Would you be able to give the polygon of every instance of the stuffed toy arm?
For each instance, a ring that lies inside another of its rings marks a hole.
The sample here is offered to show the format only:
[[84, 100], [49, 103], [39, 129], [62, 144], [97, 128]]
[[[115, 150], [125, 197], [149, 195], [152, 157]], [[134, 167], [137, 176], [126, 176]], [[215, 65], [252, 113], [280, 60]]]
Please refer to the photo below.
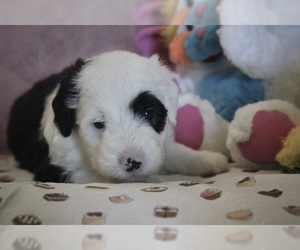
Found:
[[271, 166], [275, 166], [282, 162], [276, 161], [276, 156], [283, 147], [283, 141], [288, 135], [292, 129], [300, 124], [300, 110], [288, 102], [280, 100], [269, 100], [247, 105], [237, 110], [234, 119], [229, 126], [228, 138], [226, 142], [227, 146], [231, 153], [233, 160], [240, 166], [251, 168], [267, 168]]
[[226, 140], [228, 132], [228, 127], [229, 123], [216, 113], [212, 105], [207, 100], [203, 100], [191, 93], [188, 93], [179, 95], [179, 100], [177, 114], [177, 122], [174, 129], [176, 141], [186, 146], [195, 150], [204, 150], [220, 152], [229, 158], [230, 154], [226, 146]]

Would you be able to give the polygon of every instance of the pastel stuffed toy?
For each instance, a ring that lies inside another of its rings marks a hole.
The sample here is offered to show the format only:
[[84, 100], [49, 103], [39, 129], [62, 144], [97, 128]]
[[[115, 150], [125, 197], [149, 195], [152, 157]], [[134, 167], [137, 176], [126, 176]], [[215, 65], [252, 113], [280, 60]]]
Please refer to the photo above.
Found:
[[[242, 4], [240, 0], [236, 2], [232, 0], [210, 1], [198, 0], [187, 13], [187, 8], [180, 13], [180, 18], [173, 18], [173, 23], [182, 19], [185, 14], [185, 24], [190, 25], [194, 22], [200, 26], [179, 32], [176, 36], [165, 40], [172, 40], [169, 46], [169, 59], [177, 66], [174, 75], [174, 79], [182, 93], [179, 101], [177, 125], [175, 132], [176, 140], [194, 149], [207, 149], [219, 151], [229, 156], [228, 149], [232, 158], [240, 167], [257, 168], [266, 168], [280, 165], [286, 167], [285, 171], [294, 172], [299, 171], [300, 161], [300, 125], [299, 121], [300, 93], [300, 71], [297, 62], [299, 55], [295, 52], [300, 51], [300, 45], [292, 42], [297, 34], [300, 40], [300, 31], [298, 27], [257, 26], [229, 26], [221, 24], [234, 23], [228, 13], [237, 10], [237, 17], [241, 13], [252, 15], [259, 12], [249, 8], [260, 7], [260, 3], [252, 4], [247, 0]], [[269, 11], [264, 19], [271, 21], [276, 20], [276, 16]], [[160, 38], [164, 38], [164, 28], [159, 32]], [[205, 25], [205, 20], [210, 20], [213, 26]], [[172, 36], [176, 30], [172, 27], [171, 32], [165, 32]], [[215, 13], [208, 18], [208, 10]], [[239, 1], [240, 6], [233, 5]], [[183, 94], [190, 91], [193, 94]], [[209, 3], [215, 7], [208, 7]], [[247, 10], [243, 9], [244, 4]]]
[[[227, 146], [231, 153], [233, 160], [243, 167], [260, 168], [282, 165], [295, 172], [300, 165], [300, 129], [299, 125], [300, 89], [300, 64], [295, 63], [299, 57], [300, 45], [290, 41], [299, 41], [300, 35], [299, 27], [239, 26], [222, 26], [217, 33], [213, 31], [220, 27], [214, 25], [208, 27], [198, 27], [191, 32], [185, 32], [180, 41], [175, 37], [173, 41], [175, 45], [171, 43], [171, 58], [179, 65], [179, 72], [184, 72], [193, 76], [193, 80], [197, 80], [197, 74], [188, 70], [194, 62], [198, 63], [200, 83], [194, 89], [202, 99], [209, 100], [217, 112], [229, 121], [233, 120], [230, 124], [228, 133]], [[186, 23], [194, 22], [201, 25], [205, 17], [203, 13], [205, 1], [197, 1], [198, 5], [194, 6], [188, 16]], [[223, 0], [217, 8], [224, 21], [226, 0]], [[172, 55], [181, 41], [181, 53], [187, 57], [183, 60], [180, 55]], [[203, 67], [215, 70], [203, 72]], [[273, 16], [271, 12], [268, 20], [272, 20]], [[249, 8], [245, 12], [253, 13]], [[217, 66], [223, 63], [221, 69]], [[227, 57], [231, 63], [227, 63]]]
[[[300, 114], [300, 110], [290, 103], [282, 100], [269, 100], [247, 105], [236, 112], [234, 120], [230, 123], [227, 141], [227, 146], [230, 150], [232, 158], [240, 166], [247, 168], [268, 168], [280, 165], [288, 167], [291, 169], [299, 167], [300, 160], [299, 147], [300, 143], [299, 136]], [[290, 139], [285, 140], [289, 135]]]
[[139, 28], [141, 24], [146, 26], [138, 30], [133, 42], [136, 52], [148, 57], [156, 53], [160, 55], [163, 59], [169, 63], [168, 49], [162, 34], [165, 26], [163, 24], [169, 23], [171, 18], [172, 18], [177, 6], [177, 0], [155, 0], [144, 3], [140, 6], [133, 17], [133, 24], [138, 25], [135, 27]]
[[[264, 90], [260, 81], [252, 79], [231, 64], [224, 55], [217, 33], [220, 25], [203, 25], [194, 27], [193, 31], [184, 31], [175, 36], [170, 45], [170, 58], [177, 65], [176, 69], [178, 73], [177, 82], [184, 82], [187, 88], [181, 87], [182, 91], [189, 91], [201, 96], [198, 107], [200, 113], [210, 114], [203, 118], [203, 124], [209, 124], [210, 130], [206, 129], [194, 120], [195, 115], [188, 115], [185, 108], [178, 110], [178, 123], [175, 129], [177, 141], [186, 145], [192, 147], [189, 142], [189, 137], [196, 139], [200, 137], [195, 136], [197, 131], [205, 131], [205, 137], [214, 139], [218, 147], [210, 147], [229, 156], [226, 146], [227, 130], [227, 124], [231, 121], [236, 110], [241, 107], [249, 103], [253, 103], [264, 99]], [[198, 24], [206, 22], [218, 23], [216, 11], [212, 8], [219, 1], [210, 1], [205, 7], [205, 1], [201, 1], [192, 7], [190, 13], [186, 18], [188, 23], [192, 23], [188, 17], [192, 16], [193, 21], [197, 20]], [[212, 106], [209, 110], [204, 106], [203, 102], [208, 100]], [[209, 123], [208, 116], [221, 122]], [[181, 116], [185, 117], [185, 121], [189, 120], [188, 124], [182, 122]], [[213, 17], [209, 16], [207, 10], [214, 12]], [[187, 114], [183, 115], [179, 113], [184, 111]], [[190, 87], [192, 82], [194, 83], [194, 87]], [[183, 133], [185, 137], [181, 136]]]
[[220, 27], [218, 24], [219, 20], [216, 8], [219, 3], [219, 0], [208, 1], [204, 0], [198, 0], [191, 9], [185, 20], [186, 24], [196, 24], [191, 32], [184, 32], [175, 37], [170, 45], [170, 59], [177, 65], [176, 70], [181, 76], [190, 75], [195, 85], [194, 93], [199, 95], [203, 99], [210, 101], [217, 113], [230, 122], [233, 117], [235, 112], [238, 108], [250, 103], [254, 103], [258, 101], [264, 100], [264, 88], [260, 80], [251, 78], [229, 62], [225, 56], [217, 32]]
[[240, 108], [235, 114], [235, 116], [229, 127], [227, 146], [231, 153], [232, 157], [239, 165], [251, 168], [263, 168], [280, 165], [286, 167], [285, 170], [295, 172], [299, 171], [300, 163], [300, 156], [299, 147], [300, 143], [299, 128], [299, 118], [300, 74], [300, 63], [294, 62], [294, 66], [284, 72], [281, 71], [281, 76], [267, 79], [263, 82], [266, 90], [265, 101], [260, 102]]
[[[300, 172], [300, 126], [299, 122], [300, 94], [300, 26], [269, 25], [273, 24], [280, 24], [280, 17], [262, 1], [244, 1], [222, 0], [218, 8], [221, 24], [228, 24], [221, 27], [219, 32], [220, 42], [228, 59], [249, 76], [262, 79], [265, 90], [265, 101], [246, 106], [239, 109], [229, 127], [227, 145], [234, 160], [241, 166], [252, 168], [263, 168], [280, 165], [285, 167], [285, 171], [292, 172]], [[237, 16], [229, 15], [229, 10], [234, 8]], [[245, 25], [249, 20], [253, 23], [265, 25]], [[253, 13], [265, 13], [254, 17]], [[242, 24], [235, 27], [231, 24]]]

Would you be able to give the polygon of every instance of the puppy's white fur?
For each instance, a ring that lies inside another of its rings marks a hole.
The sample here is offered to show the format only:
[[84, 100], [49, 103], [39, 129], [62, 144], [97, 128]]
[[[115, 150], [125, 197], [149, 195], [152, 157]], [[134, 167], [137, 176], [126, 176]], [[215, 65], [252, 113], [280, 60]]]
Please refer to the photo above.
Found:
[[[178, 91], [171, 78], [171, 74], [159, 61], [156, 55], [148, 59], [129, 52], [117, 51], [106, 53], [88, 60], [80, 72], [76, 82], [76, 87], [80, 94], [79, 98], [75, 96], [67, 100], [69, 107], [76, 108], [76, 125], [69, 137], [63, 137], [53, 122], [54, 116], [51, 104], [56, 94], [57, 90], [48, 97], [42, 120], [41, 132], [49, 145], [50, 162], [55, 165], [64, 166], [67, 172], [72, 172], [69, 181], [80, 183], [95, 182], [108, 180], [129, 181], [140, 181], [162, 169], [172, 172], [190, 175], [202, 175], [218, 173], [227, 170], [227, 158], [218, 153], [194, 151], [174, 142], [173, 126], [176, 122], [177, 102]], [[166, 127], [161, 133], [157, 133], [154, 129], [142, 120], [135, 117], [129, 107], [133, 99], [140, 93], [148, 91], [158, 98], [168, 111]], [[137, 159], [142, 162], [142, 167], [130, 173], [124, 167], [124, 160], [130, 157]], [[101, 130], [97, 129], [91, 124], [96, 121], [105, 122], [105, 129]]]

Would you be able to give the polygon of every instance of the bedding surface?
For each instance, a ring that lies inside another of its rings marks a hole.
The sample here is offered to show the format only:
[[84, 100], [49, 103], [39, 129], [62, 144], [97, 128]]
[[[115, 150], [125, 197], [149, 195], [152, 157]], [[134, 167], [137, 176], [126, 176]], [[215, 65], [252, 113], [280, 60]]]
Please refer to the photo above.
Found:
[[24, 224], [55, 225], [74, 225], [91, 224], [114, 225], [173, 225], [177, 224], [184, 225], [293, 225], [300, 224], [300, 199], [299, 192], [300, 188], [299, 175], [295, 174], [284, 174], [279, 170], [251, 172], [246, 171], [232, 164], [229, 172], [208, 178], [194, 177], [175, 175], [158, 175], [154, 176], [144, 183], [123, 183], [119, 184], [103, 183], [75, 184], [51, 183], [38, 183], [34, 181], [32, 174], [24, 170], [16, 168], [10, 168], [9, 157], [2, 156], [0, 171], [0, 221], [1, 225]]

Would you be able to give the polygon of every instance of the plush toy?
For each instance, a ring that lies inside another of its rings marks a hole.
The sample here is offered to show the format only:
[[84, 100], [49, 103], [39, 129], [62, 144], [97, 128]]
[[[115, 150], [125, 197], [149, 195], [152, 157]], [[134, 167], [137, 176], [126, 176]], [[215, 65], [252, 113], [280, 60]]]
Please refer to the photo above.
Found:
[[288, 135], [285, 139], [283, 145], [283, 146], [280, 151], [276, 154], [276, 161], [282, 165], [282, 166], [286, 166], [284, 170], [287, 172], [294, 173], [299, 173], [300, 171], [300, 149], [299, 145], [300, 141], [300, 125], [298, 125], [291, 130]]
[[[227, 145], [234, 160], [241, 166], [253, 168], [262, 168], [279, 165], [284, 166], [286, 172], [300, 172], [300, 130], [299, 126], [300, 90], [300, 26], [269, 25], [273, 24], [280, 24], [280, 17], [263, 1], [244, 1], [222, 0], [218, 8], [220, 19], [222, 26], [219, 32], [220, 42], [228, 59], [249, 76], [262, 79], [265, 92], [265, 101], [246, 106], [239, 109], [229, 127]], [[229, 15], [229, 10], [235, 8], [236, 16]], [[249, 20], [253, 23], [262, 25], [246, 25]], [[263, 13], [263, 15], [253, 15], [257, 13]], [[237, 26], [232, 24], [241, 24]]]
[[[276, 20], [276, 15], [262, 6], [263, 2], [255, 0], [241, 2], [230, 0], [213, 1], [195, 0], [193, 6], [186, 4], [183, 11], [176, 10], [180, 15], [171, 19], [173, 23], [180, 22], [184, 19], [187, 28], [173, 27], [159, 31], [160, 39], [165, 41], [169, 48], [169, 58], [175, 65], [174, 80], [182, 93], [179, 101], [177, 125], [175, 129], [175, 136], [178, 141], [194, 149], [205, 149], [216, 150], [228, 155], [228, 149], [234, 161], [241, 167], [262, 168], [281, 165], [286, 167], [286, 172], [298, 172], [300, 164], [300, 126], [299, 119], [300, 97], [300, 69], [298, 61], [300, 52], [300, 43], [292, 42], [300, 40], [300, 27], [271, 26], [265, 25], [256, 26], [246, 25], [236, 26], [223, 24], [235, 24], [234, 17], [244, 17], [243, 21], [248, 20], [253, 20], [255, 13], [266, 13], [266, 16], [261, 16], [267, 25]], [[210, 20], [210, 25], [206, 25], [205, 20]], [[194, 94], [183, 94], [190, 91]], [[195, 24], [201, 26], [189, 26]], [[175, 31], [179, 32], [174, 36]]]
[[190, 24], [194, 23], [196, 24], [191, 32], [188, 31], [180, 33], [174, 38], [170, 45], [170, 59], [177, 65], [176, 70], [182, 76], [190, 76], [195, 85], [195, 94], [197, 94], [203, 99], [210, 101], [217, 113], [230, 122], [233, 117], [235, 112], [238, 108], [250, 103], [254, 103], [259, 101], [264, 100], [264, 88], [260, 80], [251, 78], [229, 62], [225, 56], [217, 32], [220, 27], [216, 8], [220, 0], [206, 1], [208, 0], [197, 0], [186, 17], [185, 23]]
[[[137, 52], [145, 56], [149, 57], [154, 54], [159, 54], [162, 59], [170, 64], [167, 45], [163, 33], [165, 32], [165, 25], [169, 23], [175, 12], [177, 7], [178, 1], [176, 0], [154, 0], [145, 3], [141, 5], [135, 13], [133, 18], [133, 22], [138, 29], [140, 25], [144, 25], [137, 33], [134, 39], [133, 44]], [[170, 36], [172, 36], [176, 29], [168, 29], [171, 33]]]
[[[299, 147], [300, 143], [299, 136], [299, 129], [296, 127], [300, 125], [300, 110], [290, 103], [282, 100], [269, 100], [247, 105], [236, 112], [234, 120], [230, 123], [227, 141], [227, 146], [230, 150], [232, 157], [240, 166], [248, 168], [267, 168], [277, 166], [280, 164], [292, 168], [299, 166]], [[291, 138], [282, 143], [289, 134]], [[295, 145], [298, 141], [298, 146]]]
[[178, 0], [151, 0], [141, 5], [135, 13], [133, 19], [133, 23], [137, 25], [148, 25], [152, 26], [157, 25], [165, 25], [169, 23], [171, 18], [173, 18], [174, 12], [176, 11], [178, 3]]
[[299, 147], [300, 143], [299, 132], [299, 119], [300, 71], [300, 63], [295, 63], [295, 69], [286, 72], [282, 72], [282, 75], [272, 79], [267, 79], [264, 83], [266, 90], [266, 99], [271, 99], [240, 108], [236, 113], [234, 118], [229, 127], [227, 143], [228, 148], [231, 152], [233, 158], [239, 165], [252, 168], [257, 167], [261, 168], [279, 164], [285, 167], [286, 171], [296, 172], [300, 170], [300, 160]]
[[[300, 88], [300, 64], [295, 63], [299, 57], [300, 45], [293, 41], [299, 41], [300, 35], [299, 27], [239, 26], [222, 26], [216, 34], [217, 26], [203, 26], [206, 16], [203, 10], [212, 8], [205, 8], [206, 1], [198, 1], [187, 17], [187, 24], [197, 23], [202, 25], [195, 28], [192, 32], [184, 32], [176, 36], [170, 45], [171, 60], [177, 64], [177, 69], [187, 75], [191, 75], [196, 86], [194, 89], [201, 98], [208, 100], [212, 103], [216, 111], [229, 121], [233, 120], [230, 124], [228, 133], [227, 146], [231, 153], [233, 160], [243, 167], [256, 168], [263, 168], [279, 165], [286, 166], [288, 171], [297, 172], [300, 162], [300, 130], [299, 126]], [[232, 0], [222, 0], [221, 4], [216, 8], [223, 22], [228, 13], [228, 2], [232, 3], [231, 10], [234, 9]], [[256, 12], [248, 8], [243, 14]], [[267, 20], [273, 20], [274, 14], [267, 12], [270, 16]], [[215, 19], [210, 18], [211, 22], [216, 23]], [[193, 62], [199, 63], [196, 68]], [[188, 70], [193, 67], [194, 71]], [[216, 17], [214, 12], [212, 17]]]

